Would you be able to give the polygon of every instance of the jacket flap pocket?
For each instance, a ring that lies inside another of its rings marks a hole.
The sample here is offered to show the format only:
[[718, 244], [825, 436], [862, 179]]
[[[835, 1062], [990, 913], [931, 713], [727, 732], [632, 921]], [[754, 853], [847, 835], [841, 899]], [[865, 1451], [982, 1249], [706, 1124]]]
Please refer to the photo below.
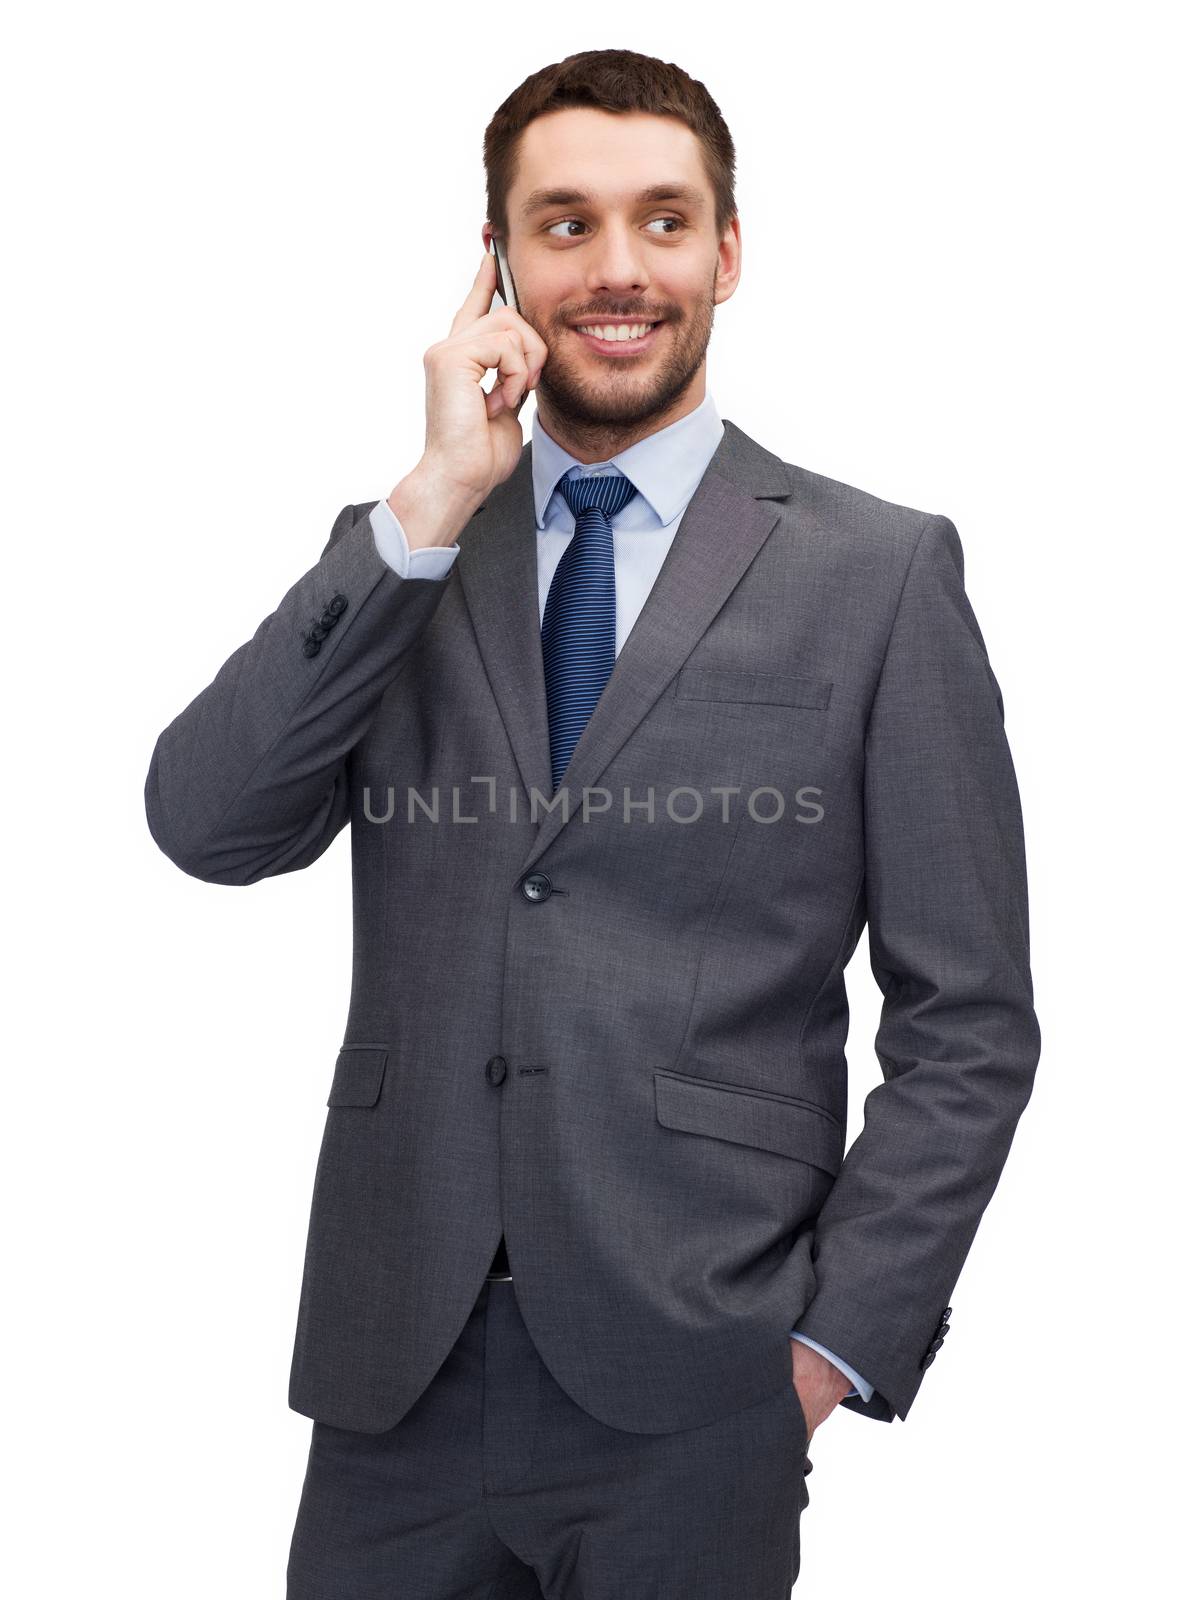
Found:
[[380, 1095], [387, 1063], [387, 1050], [382, 1047], [358, 1046], [343, 1046], [337, 1057], [333, 1079], [327, 1103], [329, 1107], [345, 1106], [368, 1107], [375, 1105]]
[[754, 669], [698, 666], [685, 666], [677, 676], [676, 698], [774, 704], [822, 710], [828, 707], [833, 682], [795, 676], [775, 671], [761, 671]]
[[843, 1160], [843, 1133], [836, 1119], [816, 1106], [760, 1091], [655, 1072], [656, 1120], [667, 1127], [749, 1145], [806, 1162], [837, 1176]]

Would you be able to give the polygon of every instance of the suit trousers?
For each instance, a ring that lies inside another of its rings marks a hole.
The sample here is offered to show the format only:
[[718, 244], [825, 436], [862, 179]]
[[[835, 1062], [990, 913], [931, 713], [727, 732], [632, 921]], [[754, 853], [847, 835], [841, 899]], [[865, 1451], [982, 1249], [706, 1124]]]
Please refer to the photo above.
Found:
[[395, 1427], [373, 1435], [315, 1422], [287, 1568], [287, 1600], [735, 1600], [788, 1600], [800, 1566], [799, 1520], [809, 1500], [806, 1420], [793, 1383], [791, 1339], [783, 1330], [783, 1385], [768, 1397], [701, 1427], [661, 1434], [623, 1432], [594, 1418], [570, 1399], [545, 1366], [527, 1331], [510, 1278], [488, 1278], [453, 1347], [426, 1389]]

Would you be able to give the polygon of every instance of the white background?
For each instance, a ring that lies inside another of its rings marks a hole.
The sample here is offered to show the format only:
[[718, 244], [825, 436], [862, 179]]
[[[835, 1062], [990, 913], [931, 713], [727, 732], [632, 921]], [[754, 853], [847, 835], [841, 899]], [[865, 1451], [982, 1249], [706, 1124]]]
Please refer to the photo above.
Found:
[[[280, 1597], [312, 1423], [285, 1407], [307, 1213], [329, 1079], [348, 1004], [351, 924], [348, 836], [310, 870], [238, 890], [202, 884], [173, 868], [147, 834], [141, 791], [155, 738], [318, 557], [340, 507], [388, 493], [422, 448], [424, 348], [446, 334], [480, 262], [483, 127], [522, 77], [578, 49], [623, 46], [674, 60], [709, 86], [735, 136], [745, 261], [738, 293], [717, 312], [707, 380], [721, 413], [785, 459], [956, 522], [966, 552], [966, 581], [1002, 691], [1025, 812], [1037, 1005], [1045, 1043], [1036, 1089], [953, 1300], [952, 1330], [906, 1422], [885, 1426], [838, 1408], [815, 1437], [798, 1597], [1153, 1596], [1173, 1579], [1175, 1097], [1172, 788], [1175, 372], [1172, 89], [1161, 6], [1084, 4], [683, 6], [605, 25], [543, 5], [398, 7], [207, 4], [40, 5], [9, 20], [3, 52], [5, 592], [9, 977], [4, 1131], [6, 1588], [13, 1596]], [[851, 967], [851, 1142], [878, 1072], [872, 1044], [880, 1003], [863, 940]]]

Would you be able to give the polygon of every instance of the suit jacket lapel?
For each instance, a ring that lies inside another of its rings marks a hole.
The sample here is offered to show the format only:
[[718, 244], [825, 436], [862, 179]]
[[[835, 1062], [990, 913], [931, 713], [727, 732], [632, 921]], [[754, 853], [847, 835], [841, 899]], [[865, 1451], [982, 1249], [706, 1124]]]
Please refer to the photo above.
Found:
[[[560, 807], [540, 816], [522, 871], [526, 871], [580, 809], [582, 790], [592, 786], [670, 682], [784, 513], [777, 503], [790, 495], [790, 478], [781, 461], [724, 418], [724, 434], [684, 512], [669, 551], [566, 770], [562, 786], [569, 791], [568, 820]], [[536, 531], [529, 441], [513, 473], [489, 495], [460, 538], [464, 553], [455, 566], [493, 693], [499, 707], [525, 788], [522, 806], [528, 811], [531, 788], [552, 797], [547, 711], [537, 598]]]

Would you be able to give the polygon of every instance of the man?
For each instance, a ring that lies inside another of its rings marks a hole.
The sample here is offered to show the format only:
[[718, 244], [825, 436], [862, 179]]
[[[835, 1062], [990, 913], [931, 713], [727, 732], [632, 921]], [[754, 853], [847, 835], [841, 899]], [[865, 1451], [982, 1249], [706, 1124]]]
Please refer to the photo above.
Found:
[[[730, 136], [708, 91], [674, 66], [621, 50], [579, 54], [533, 75], [500, 108], [487, 133], [488, 223], [506, 251], [520, 307], [491, 309], [495, 269], [488, 253], [448, 335], [425, 352], [427, 438], [420, 464], [381, 502], [343, 507], [322, 556], [156, 743], [145, 792], [152, 835], [187, 873], [238, 886], [309, 866], [351, 822], [355, 917], [354, 987], [316, 1177], [291, 1379], [290, 1404], [315, 1422], [288, 1567], [288, 1596], [457, 1600], [461, 1596], [779, 1600], [795, 1582], [812, 1433], [838, 1404], [883, 1421], [906, 1415], [948, 1328], [949, 1297], [1005, 1160], [1038, 1063], [1020, 807], [997, 686], [963, 583], [963, 552], [954, 524], [785, 463], [717, 413], [705, 384], [713, 310], [736, 291], [741, 255]], [[884, 1001], [877, 1044], [884, 1080], [867, 1098], [864, 1130], [846, 1153], [846, 967], [865, 925]], [[527, 446], [515, 413], [532, 390], [538, 414]]]

